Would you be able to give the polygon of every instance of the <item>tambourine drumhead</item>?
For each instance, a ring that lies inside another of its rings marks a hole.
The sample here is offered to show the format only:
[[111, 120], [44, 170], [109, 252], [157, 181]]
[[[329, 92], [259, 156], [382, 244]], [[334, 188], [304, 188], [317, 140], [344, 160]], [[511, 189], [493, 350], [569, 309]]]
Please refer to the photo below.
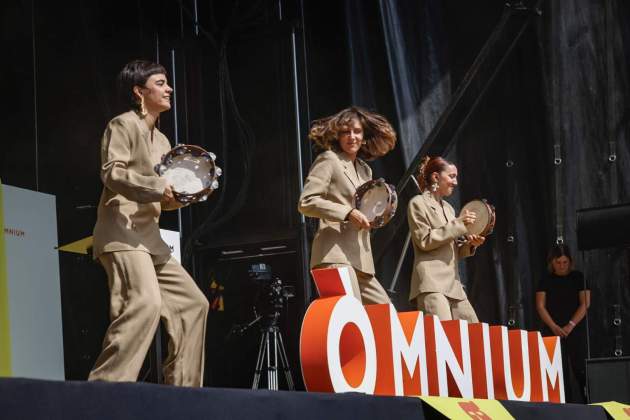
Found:
[[493, 207], [484, 200], [472, 200], [463, 206], [460, 214], [463, 214], [464, 210], [467, 210], [476, 214], [476, 219], [474, 223], [467, 226], [467, 229], [470, 234], [480, 235], [485, 236], [492, 233], [495, 223], [495, 212]]
[[178, 145], [163, 157], [162, 162], [156, 166], [156, 172], [168, 180], [169, 185], [172, 185], [174, 195], [176, 200], [183, 203], [192, 203], [205, 200], [214, 189], [218, 188], [218, 183], [217, 178], [221, 175], [221, 171], [215, 163], [216, 156], [206, 151], [201, 147], [192, 145]]
[[173, 187], [173, 190], [181, 194], [194, 194], [199, 192], [210, 186], [213, 180], [212, 174], [214, 167], [214, 163], [198, 157], [194, 157], [189, 154], [174, 157], [171, 165], [164, 171], [163, 175]]
[[387, 208], [389, 197], [389, 190], [383, 185], [378, 185], [368, 190], [363, 196], [361, 200], [361, 207], [358, 209], [367, 217], [370, 222], [372, 222], [378, 217], [383, 215]]
[[388, 184], [382, 179], [378, 179], [367, 182], [359, 187], [355, 195], [355, 204], [357, 209], [366, 216], [373, 228], [383, 227], [394, 215], [397, 207], [397, 197], [394, 186]]

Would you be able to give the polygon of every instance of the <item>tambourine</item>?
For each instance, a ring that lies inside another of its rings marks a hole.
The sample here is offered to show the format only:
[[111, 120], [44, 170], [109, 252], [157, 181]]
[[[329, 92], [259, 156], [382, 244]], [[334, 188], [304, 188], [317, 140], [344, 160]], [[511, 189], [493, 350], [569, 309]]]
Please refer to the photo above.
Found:
[[465, 204], [461, 210], [460, 215], [464, 213], [464, 209], [476, 214], [476, 219], [474, 223], [466, 226], [469, 234], [479, 235], [484, 237], [492, 233], [496, 220], [495, 208], [484, 199], [475, 199]]
[[215, 162], [217, 156], [196, 145], [178, 145], [164, 155], [161, 162], [154, 168], [157, 174], [167, 179], [172, 188], [174, 197], [177, 201], [183, 204], [189, 204], [204, 201], [219, 186], [218, 179], [222, 172]]
[[372, 228], [379, 228], [387, 224], [394, 215], [396, 211], [398, 202], [397, 194], [394, 186], [386, 183], [384, 179], [381, 178], [369, 181], [359, 186], [355, 194], [355, 208], [366, 216]]

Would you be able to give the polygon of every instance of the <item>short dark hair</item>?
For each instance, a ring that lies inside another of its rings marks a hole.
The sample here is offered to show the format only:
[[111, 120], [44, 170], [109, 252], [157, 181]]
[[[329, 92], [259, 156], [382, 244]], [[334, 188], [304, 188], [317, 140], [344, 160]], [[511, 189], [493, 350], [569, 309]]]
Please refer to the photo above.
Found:
[[120, 72], [117, 79], [118, 83], [119, 95], [121, 101], [133, 109], [139, 110], [139, 104], [133, 92], [133, 87], [138, 86], [142, 87], [146, 85], [147, 80], [153, 75], [158, 74], [163, 74], [167, 75], [166, 69], [160, 64], [143, 60], [135, 60], [126, 64]]
[[573, 264], [573, 260], [568, 246], [565, 244], [557, 244], [552, 246], [548, 253], [547, 262], [549, 271], [553, 273], [552, 261], [556, 259], [564, 256], [568, 258], [571, 265]]

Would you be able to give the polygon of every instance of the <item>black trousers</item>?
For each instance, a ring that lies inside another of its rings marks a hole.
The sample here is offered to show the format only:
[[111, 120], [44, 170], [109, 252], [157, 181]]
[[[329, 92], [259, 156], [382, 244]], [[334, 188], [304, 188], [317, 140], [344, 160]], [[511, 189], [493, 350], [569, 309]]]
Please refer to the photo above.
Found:
[[578, 403], [586, 403], [585, 393], [586, 377], [586, 361], [587, 353], [585, 328], [578, 326], [571, 333], [567, 338], [561, 340], [562, 345], [563, 367], [565, 383], [565, 396], [567, 402]]

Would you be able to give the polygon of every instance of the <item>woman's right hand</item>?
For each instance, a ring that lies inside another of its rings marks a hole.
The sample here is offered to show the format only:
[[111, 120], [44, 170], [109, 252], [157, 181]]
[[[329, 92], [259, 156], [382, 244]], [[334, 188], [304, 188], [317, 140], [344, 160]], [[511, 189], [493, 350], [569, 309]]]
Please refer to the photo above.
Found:
[[476, 213], [470, 211], [466, 209], [465, 208], [459, 218], [464, 224], [466, 226], [473, 224], [476, 220]]
[[172, 187], [169, 185], [167, 185], [163, 193], [162, 197], [161, 202], [164, 206], [168, 206], [169, 205], [175, 201], [174, 195], [172, 191]]
[[369, 230], [371, 228], [370, 223], [366, 216], [361, 212], [357, 209], [353, 209], [347, 216], [347, 220], [353, 224], [357, 229], [365, 229]]
[[565, 330], [556, 324], [555, 323], [552, 327], [551, 325], [551, 331], [552, 331], [554, 335], [559, 336], [563, 338], [566, 338], [568, 335]]

